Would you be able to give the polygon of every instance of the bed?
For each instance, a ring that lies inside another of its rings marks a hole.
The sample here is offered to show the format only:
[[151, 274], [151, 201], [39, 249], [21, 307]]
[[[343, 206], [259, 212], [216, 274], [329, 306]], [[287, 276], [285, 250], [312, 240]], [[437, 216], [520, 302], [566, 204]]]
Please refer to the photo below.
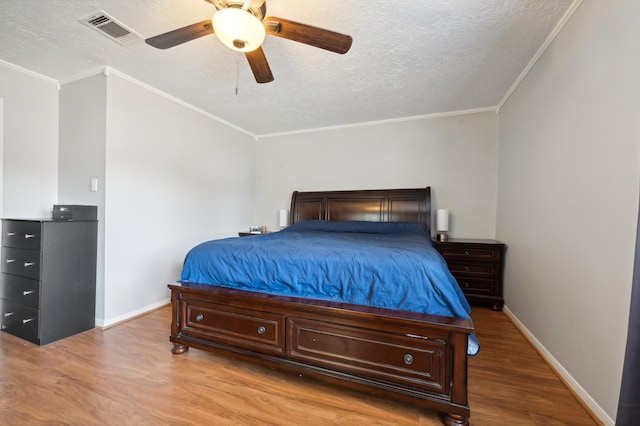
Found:
[[[277, 252], [274, 247], [287, 245], [279, 239], [290, 236], [310, 241], [316, 236], [325, 239], [328, 232], [341, 236], [354, 229], [357, 238], [384, 238], [377, 233], [394, 233], [393, 238], [416, 240], [429, 257], [436, 251], [430, 246], [431, 204], [429, 187], [413, 189], [294, 192], [291, 199], [290, 218], [291, 228], [278, 233], [205, 242], [191, 250], [186, 257], [181, 281], [170, 284], [172, 308], [171, 340], [174, 354], [184, 353], [190, 347], [219, 353], [356, 390], [442, 412], [446, 425], [468, 425], [470, 412], [467, 393], [467, 356], [477, 351], [468, 306], [457, 284], [445, 283], [436, 287], [428, 298], [451, 292], [451, 298], [432, 314], [431, 309], [421, 312], [412, 305], [417, 297], [410, 295], [397, 302], [390, 293], [374, 302], [360, 298], [363, 293], [331, 289], [328, 294], [340, 293], [341, 297], [300, 293], [288, 275], [280, 276], [270, 269], [265, 278], [252, 280], [264, 284], [281, 281], [292, 291], [273, 290], [269, 287], [240, 285], [222, 275], [202, 273], [212, 267], [192, 254], [211, 246], [224, 245], [223, 252], [231, 254], [220, 263], [251, 278], [267, 267], [255, 258], [236, 260], [236, 248], [252, 253], [265, 244], [268, 252]], [[436, 255], [446, 271], [438, 270], [430, 280], [448, 281], [450, 274], [441, 258]], [[363, 257], [374, 259], [374, 240]], [[318, 278], [327, 285], [332, 284], [334, 275]], [[382, 278], [383, 283], [395, 281], [402, 287], [405, 276], [397, 280]], [[422, 228], [426, 236], [413, 236], [415, 228]], [[336, 271], [323, 265], [312, 269]], [[321, 246], [332, 245], [315, 242], [318, 253]], [[401, 248], [398, 257], [409, 257]], [[369, 293], [378, 294], [382, 286]]]

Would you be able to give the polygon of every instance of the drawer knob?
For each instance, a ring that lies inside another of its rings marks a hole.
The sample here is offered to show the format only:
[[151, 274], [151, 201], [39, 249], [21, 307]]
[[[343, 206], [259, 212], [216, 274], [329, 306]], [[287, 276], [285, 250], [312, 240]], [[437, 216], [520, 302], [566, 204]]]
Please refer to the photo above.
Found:
[[196, 321], [201, 321], [204, 317], [204, 315], [200, 313], [201, 314], [196, 315]]
[[9, 232], [8, 231], [7, 236], [14, 236], [17, 234], [14, 232]]
[[34, 293], [34, 291], [32, 290], [25, 290], [27, 291], [23, 291], [23, 296], [24, 296]]
[[407, 365], [411, 365], [413, 362], [413, 356], [410, 354], [405, 354], [403, 358], [405, 364]]
[[34, 262], [24, 262], [24, 267], [27, 267], [32, 266], [36, 263]]
[[468, 256], [470, 255], [469, 251], [465, 250], [464, 253], [467, 257]]
[[258, 334], [264, 334], [266, 332], [266, 328], [263, 326], [259, 326], [257, 330]]
[[25, 239], [35, 238], [34, 237], [36, 236], [33, 234], [25, 234]]
[[8, 317], [14, 315], [14, 312], [6, 312], [5, 314], [4, 312], [4, 317]]
[[23, 319], [22, 322], [24, 324], [28, 323], [34, 320], [36, 318], [25, 318], [27, 319]]
[[7, 258], [6, 263], [11, 263], [15, 262], [15, 259], [8, 259]]

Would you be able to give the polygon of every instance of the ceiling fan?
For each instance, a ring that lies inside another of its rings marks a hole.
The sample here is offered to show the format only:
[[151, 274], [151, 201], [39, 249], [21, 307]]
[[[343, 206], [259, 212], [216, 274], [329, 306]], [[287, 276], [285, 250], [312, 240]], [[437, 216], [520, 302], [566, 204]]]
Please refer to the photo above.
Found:
[[341, 54], [345, 53], [350, 49], [353, 37], [328, 30], [276, 17], [266, 17], [266, 7], [265, 0], [205, 0], [215, 6], [216, 10], [212, 19], [203, 21], [146, 39], [146, 43], [156, 48], [165, 49], [214, 33], [227, 47], [245, 54], [255, 78], [258, 83], [270, 83], [274, 78], [262, 48], [262, 44], [266, 34], [280, 37]]

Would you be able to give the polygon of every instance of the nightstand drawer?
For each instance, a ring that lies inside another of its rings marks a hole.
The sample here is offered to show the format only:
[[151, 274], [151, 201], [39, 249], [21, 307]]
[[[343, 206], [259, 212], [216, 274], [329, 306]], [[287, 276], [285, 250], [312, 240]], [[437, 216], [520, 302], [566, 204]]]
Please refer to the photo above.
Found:
[[442, 256], [448, 259], [470, 259], [482, 261], [490, 261], [499, 259], [499, 255], [500, 251], [491, 248], [469, 247], [443, 247], [440, 251]]
[[15, 248], [4, 247], [2, 250], [2, 263], [1, 272], [33, 279], [38, 280], [40, 277], [40, 252]]
[[39, 222], [17, 221], [5, 221], [3, 224], [2, 246], [20, 248], [30, 250], [40, 250], [41, 240], [41, 227]]
[[465, 294], [483, 295], [490, 296], [496, 293], [497, 289], [497, 284], [495, 280], [489, 279], [482, 279], [456, 276], [454, 273], [454, 276], [458, 282], [459, 285]]
[[449, 270], [455, 275], [462, 275], [481, 276], [494, 277], [495, 273], [495, 265], [492, 263], [464, 263], [460, 262], [450, 261], [448, 264]]
[[39, 306], [39, 293], [40, 281], [14, 275], [4, 274], [0, 274], [0, 298], [4, 299], [23, 305], [37, 309]]

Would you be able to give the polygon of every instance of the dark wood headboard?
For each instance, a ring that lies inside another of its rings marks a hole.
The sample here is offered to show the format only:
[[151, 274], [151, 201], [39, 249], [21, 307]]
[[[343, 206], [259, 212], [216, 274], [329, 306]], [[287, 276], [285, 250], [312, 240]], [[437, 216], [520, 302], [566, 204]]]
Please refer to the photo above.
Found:
[[294, 191], [291, 199], [290, 220], [291, 224], [306, 220], [361, 221], [384, 222], [415, 222], [424, 223], [430, 231], [431, 227], [431, 208], [430, 187], [425, 188], [378, 190], [319, 191], [315, 192], [304, 192]]

